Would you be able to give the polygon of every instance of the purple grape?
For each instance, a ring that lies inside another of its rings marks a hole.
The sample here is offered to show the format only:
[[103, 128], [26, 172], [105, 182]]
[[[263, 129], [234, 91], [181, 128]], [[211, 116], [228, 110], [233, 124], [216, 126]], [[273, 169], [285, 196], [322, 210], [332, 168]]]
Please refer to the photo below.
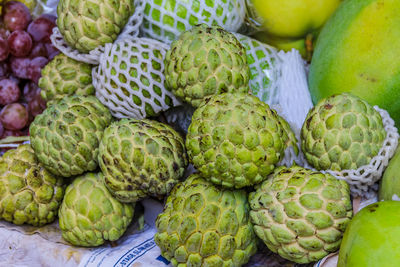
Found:
[[[5, 129], [3, 134], [2, 137], [3, 138], [5, 138], [9, 136], [13, 136], [17, 137], [20, 136], [24, 136], [24, 133], [22, 131], [18, 130], [9, 130]], [[7, 150], [9, 149], [4, 149]]]
[[48, 53], [46, 47], [44, 43], [35, 43], [33, 46], [33, 47], [29, 56], [30, 58], [41, 57], [48, 57]]
[[52, 33], [52, 29], [56, 26], [55, 22], [47, 15], [43, 15], [31, 22], [28, 27], [27, 31], [32, 37], [35, 42], [51, 42], [50, 37]]
[[1, 122], [0, 123], [0, 137], [2, 137], [4, 133], [4, 128]]
[[30, 12], [30, 11], [23, 3], [15, 1], [10, 1], [5, 4], [4, 9], [4, 23], [6, 28], [11, 31], [21, 30], [25, 30], [32, 19]]
[[28, 108], [29, 114], [33, 116], [34, 117], [42, 113], [46, 108], [46, 102], [41, 96], [39, 92], [28, 104]]
[[60, 52], [57, 48], [52, 45], [52, 43], [45, 43], [46, 50], [47, 52], [47, 56], [49, 60], [50, 60], [60, 53]]
[[25, 84], [23, 91], [23, 100], [29, 103], [29, 102], [35, 98], [38, 93], [38, 91], [40, 95], [40, 90], [38, 86], [38, 85], [33, 82], [29, 82]]
[[13, 32], [12, 32], [10, 36], [8, 38], [8, 43], [10, 51], [11, 54], [17, 57], [23, 57], [29, 55], [32, 48], [32, 40], [30, 36], [27, 32], [18, 30]]
[[48, 63], [48, 59], [44, 57], [35, 57], [37, 58], [33, 58], [30, 62], [29, 67], [27, 72], [28, 78], [37, 84], [41, 76], [41, 69]]
[[20, 97], [21, 93], [17, 83], [15, 81], [8, 79], [4, 79], [0, 80], [0, 105], [5, 105], [17, 102]]
[[7, 59], [9, 55], [9, 46], [7, 40], [6, 40], [1, 37], [0, 38], [0, 61], [3, 61]]
[[14, 130], [19, 130], [25, 127], [28, 121], [28, 113], [26, 108], [20, 103], [14, 103], [4, 106], [0, 113], [0, 120], [3, 125], [5, 129], [16, 131]]
[[5, 78], [9, 75], [9, 67], [7, 63], [8, 62], [0, 62], [0, 79]]
[[29, 79], [28, 72], [29, 67], [30, 69], [30, 59], [28, 58], [23, 58], [11, 57], [10, 60], [10, 67], [13, 74], [17, 77], [23, 79]]

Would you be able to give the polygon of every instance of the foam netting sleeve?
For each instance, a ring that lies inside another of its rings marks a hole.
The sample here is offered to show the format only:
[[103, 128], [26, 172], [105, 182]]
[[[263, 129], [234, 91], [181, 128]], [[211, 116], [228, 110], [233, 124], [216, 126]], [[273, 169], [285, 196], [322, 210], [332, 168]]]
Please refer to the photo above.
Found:
[[278, 79], [281, 73], [280, 68], [281, 59], [279, 58], [277, 49], [247, 36], [237, 33], [233, 33], [246, 50], [247, 60], [250, 70], [250, 79], [249, 84], [252, 94], [256, 96], [264, 102], [270, 105], [278, 103]]
[[[77, 50], [70, 47], [65, 41], [63, 37], [58, 28], [59, 27], [53, 27], [53, 32], [50, 38], [54, 46], [64, 54], [69, 57], [78, 61], [84, 62], [90, 64], [95, 65], [99, 64], [100, 57], [104, 50], [104, 46], [100, 46], [86, 54], [87, 53], [82, 53]], [[143, 15], [144, 5], [143, 1], [137, 1], [135, 4], [135, 9], [133, 14], [128, 21], [124, 28], [119, 35], [116, 41], [122, 39], [129, 37], [135, 37], [139, 36], [139, 28], [143, 20]]]
[[246, 13], [244, 0], [227, 0], [223, 1], [211, 0], [200, 0], [196, 1], [180, 0], [161, 0], [157, 1], [149, 0], [144, 0], [144, 17], [140, 29], [142, 36], [153, 38], [168, 44], [177, 39], [181, 33], [191, 29], [195, 25], [202, 23], [210, 25], [218, 25], [229, 31], [236, 31], [243, 25]]
[[163, 59], [169, 46], [156, 40], [145, 38], [128, 38], [116, 41], [112, 44], [106, 44], [103, 53], [100, 58], [100, 64], [92, 70], [93, 85], [96, 89], [96, 96], [104, 105], [108, 107], [114, 117], [121, 118], [132, 118], [141, 119], [149, 116], [153, 116], [172, 107], [181, 105], [181, 102], [174, 96], [172, 92], [166, 89], [164, 85], [165, 80]]

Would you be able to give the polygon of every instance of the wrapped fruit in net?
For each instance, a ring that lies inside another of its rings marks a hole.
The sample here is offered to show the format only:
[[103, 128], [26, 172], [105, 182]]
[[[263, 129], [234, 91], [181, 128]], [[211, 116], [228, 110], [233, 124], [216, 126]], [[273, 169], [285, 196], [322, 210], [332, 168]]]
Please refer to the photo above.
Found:
[[158, 1], [144, 0], [144, 15], [143, 22], [140, 28], [144, 35], [161, 41], [168, 44], [175, 40], [184, 32], [189, 30], [194, 26], [198, 24], [204, 23], [208, 25], [218, 25], [229, 31], [237, 31], [243, 24], [245, 16], [245, 5], [243, 0], [212, 0], [208, 1], [204, 0], [197, 1], [171, 0], [164, 0]]
[[157, 115], [160, 111], [164, 111], [174, 106], [180, 105], [180, 101], [174, 96], [174, 94], [165, 88], [164, 65], [164, 59], [168, 46], [158, 41], [146, 38], [128, 38], [105, 46], [105, 51], [101, 57], [100, 64], [97, 69], [93, 71], [94, 85], [96, 89], [96, 95], [101, 102], [110, 109], [113, 116], [119, 118], [124, 118], [128, 117], [140, 119]]

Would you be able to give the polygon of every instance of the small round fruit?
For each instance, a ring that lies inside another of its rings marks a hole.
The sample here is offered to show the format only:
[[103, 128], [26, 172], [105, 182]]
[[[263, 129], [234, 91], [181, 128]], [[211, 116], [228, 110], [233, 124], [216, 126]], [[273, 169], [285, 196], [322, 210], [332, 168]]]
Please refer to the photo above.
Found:
[[250, 214], [256, 235], [262, 240], [270, 250], [291, 261], [301, 264], [307, 264], [318, 260], [338, 250], [345, 230], [352, 217], [352, 209], [349, 186], [345, 181], [337, 179], [331, 175], [309, 170], [298, 166], [293, 166], [289, 168], [281, 166], [277, 168], [264, 182], [254, 187], [256, 191], [249, 194]]
[[14, 56], [19, 57], [23, 57], [29, 55], [32, 48], [32, 41], [31, 37], [27, 32], [18, 30], [11, 33], [7, 40], [10, 51], [10, 53]]
[[312, 166], [318, 170], [326, 170], [328, 169], [338, 171], [348, 169], [353, 170], [370, 163], [372, 158], [377, 155], [382, 146], [386, 136], [386, 132], [384, 128], [381, 115], [370, 105], [365, 101], [358, 97], [345, 93], [338, 95], [334, 95], [322, 100], [309, 111], [301, 130], [301, 147], [307, 160]]
[[283, 159], [286, 148], [291, 145], [297, 151], [297, 141], [287, 122], [265, 103], [255, 96], [244, 93], [235, 92], [216, 95], [205, 101], [195, 110], [186, 138], [186, 147], [190, 161], [203, 176], [214, 183], [231, 188], [241, 188], [254, 185], [266, 179], [268, 174], [272, 172], [278, 163]]
[[166, 85], [177, 97], [197, 108], [204, 99], [214, 95], [226, 92], [249, 92], [248, 84], [250, 76], [250, 70], [247, 63], [246, 50], [233, 34], [217, 26], [210, 27], [205, 24], [196, 26], [180, 35], [179, 39], [173, 42], [165, 57], [165, 72]]
[[30, 11], [23, 3], [15, 1], [10, 1], [5, 4], [4, 9], [4, 19], [3, 17], [4, 24], [7, 29], [11, 31], [21, 30], [25, 30], [32, 19], [30, 12]]
[[145, 119], [141, 120], [131, 119], [123, 119], [110, 125], [105, 131], [99, 147], [99, 164], [101, 169], [104, 174], [104, 183], [110, 191], [119, 201], [126, 202], [135, 202], [147, 196], [151, 196], [161, 198], [169, 193], [183, 175], [188, 163], [184, 142], [183, 138], [174, 130], [168, 125], [155, 121]]
[[18, 103], [13, 103], [7, 105], [3, 107], [0, 113], [0, 120], [6, 130], [19, 130], [25, 127], [28, 121], [29, 116], [28, 115], [27, 109], [22, 104]]
[[222, 189], [205, 180], [198, 174], [192, 174], [187, 180], [176, 185], [167, 199], [163, 212], [159, 214], [156, 220], [157, 232], [154, 237], [155, 243], [160, 247], [162, 256], [171, 261], [173, 266], [241, 266], [247, 263], [249, 259], [257, 251], [257, 242], [249, 216], [249, 206], [246, 192], [242, 190], [230, 190]]
[[7, 40], [6, 40], [1, 37], [0, 38], [0, 61], [3, 61], [7, 59], [9, 55], [9, 46]]
[[43, 113], [36, 116], [30, 127], [30, 140], [33, 148], [40, 162], [51, 172], [56, 175], [67, 177], [78, 175], [88, 171], [93, 171], [97, 169], [98, 163], [99, 144], [105, 128], [111, 123], [112, 118], [108, 109], [94, 96], [68, 96], [45, 109]]
[[18, 101], [19, 97], [20, 99], [21, 92], [17, 82], [13, 80], [9, 79], [3, 79], [1, 80], [0, 81], [0, 105], [7, 105]]
[[50, 42], [50, 37], [52, 33], [53, 28], [56, 26], [54, 22], [49, 18], [43, 15], [31, 22], [28, 27], [27, 32], [31, 35], [33, 40], [36, 42]]
[[72, 183], [66, 188], [64, 199], [59, 210], [59, 223], [63, 238], [70, 243], [77, 246], [91, 247], [102, 245], [106, 240], [115, 241], [121, 237], [129, 225], [133, 217], [135, 204], [123, 204], [112, 197], [102, 182], [102, 173], [95, 174], [93, 173], [87, 173], [74, 179]]
[[52, 222], [56, 219], [59, 205], [60, 205], [64, 195], [64, 183], [62, 178], [54, 176], [45, 169], [38, 161], [30, 145], [21, 145], [17, 148], [8, 150], [0, 159], [0, 186], [1, 190], [0, 199], [0, 218], [18, 225], [26, 223], [35, 226], [41, 226]]

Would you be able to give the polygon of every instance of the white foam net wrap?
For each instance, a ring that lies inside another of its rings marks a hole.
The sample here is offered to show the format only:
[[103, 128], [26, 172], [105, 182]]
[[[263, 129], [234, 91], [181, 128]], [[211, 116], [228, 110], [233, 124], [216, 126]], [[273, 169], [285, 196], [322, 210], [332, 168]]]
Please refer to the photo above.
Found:
[[128, 38], [126, 39], [117, 41], [112, 44], [106, 44], [104, 52], [101, 56], [99, 66], [92, 71], [93, 83], [96, 90], [96, 96], [103, 104], [109, 108], [113, 116], [119, 118], [124, 118], [128, 117], [140, 119], [150, 116], [154, 116], [160, 112], [182, 103], [169, 91], [164, 86], [165, 78], [163, 73], [164, 67], [163, 60], [168, 46], [156, 40], [145, 38]]
[[247, 60], [250, 70], [250, 79], [249, 84], [252, 94], [256, 96], [263, 101], [270, 105], [278, 103], [278, 79], [281, 73], [280, 68], [280, 59], [278, 56], [278, 51], [274, 48], [266, 44], [260, 42], [247, 36], [236, 33], [234, 34], [245, 48], [247, 56]]
[[[90, 64], [95, 65], [99, 64], [100, 57], [104, 50], [104, 46], [100, 46], [86, 54], [87, 53], [82, 53], [77, 50], [70, 47], [65, 41], [58, 28], [58, 27], [53, 28], [53, 33], [50, 38], [54, 46], [67, 56], [78, 61], [84, 62]], [[142, 22], [143, 18], [143, 10], [144, 6], [142, 1], [137, 1], [134, 13], [130, 18], [118, 37], [117, 40], [126, 38], [128, 36], [133, 37], [137, 37], [139, 34], [139, 27]]]
[[196, 0], [192, 1], [184, 0], [161, 0], [157, 1], [149, 0], [144, 0], [144, 15], [143, 22], [141, 26], [141, 33], [145, 36], [153, 38], [169, 44], [180, 36], [181, 33], [190, 29], [195, 25], [202, 23], [210, 25], [218, 25], [229, 31], [237, 31], [244, 22], [245, 14], [246, 13], [244, 0], [227, 0], [223, 1], [209, 0]]

